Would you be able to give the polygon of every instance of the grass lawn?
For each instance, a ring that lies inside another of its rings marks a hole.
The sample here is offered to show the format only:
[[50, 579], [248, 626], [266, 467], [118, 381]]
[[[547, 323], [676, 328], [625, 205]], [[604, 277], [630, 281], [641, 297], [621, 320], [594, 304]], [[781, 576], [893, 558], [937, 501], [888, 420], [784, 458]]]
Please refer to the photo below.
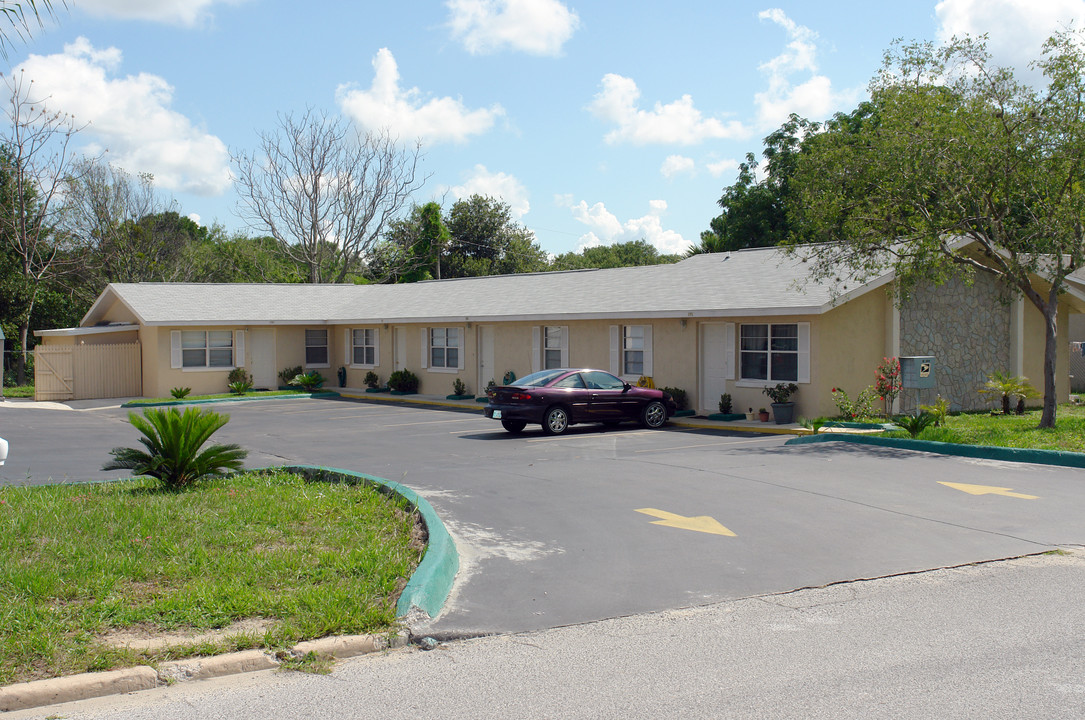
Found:
[[[187, 401], [232, 398], [244, 398], [305, 394], [309, 392], [301, 389], [291, 390], [250, 391], [239, 395], [231, 392], [207, 395], [186, 396], [181, 402]], [[145, 404], [156, 404], [166, 402], [177, 402], [177, 398], [169, 397], [160, 398], [144, 398], [131, 401], [129, 405], [133, 406]]]
[[3, 388], [3, 393], [6, 398], [32, 398], [34, 395], [34, 385], [12, 386], [5, 386]]
[[[945, 427], [927, 428], [919, 435], [919, 439], [945, 442], [992, 446], [1085, 452], [1085, 406], [1065, 404], [1059, 406], [1056, 415], [1056, 429], [1038, 429], [1041, 413], [1040, 409], [1030, 410], [1023, 415], [992, 416], [988, 413], [964, 413], [950, 416]], [[893, 433], [890, 435], [907, 437], [907, 433]]]
[[[0, 488], [0, 684], [144, 664], [194, 655], [254, 648], [275, 648], [334, 634], [379, 633], [394, 628], [396, 600], [425, 550], [416, 514], [368, 486], [311, 482], [291, 473], [249, 474], [202, 482], [184, 491], [161, 490], [156, 481], [143, 478], [118, 482]], [[139, 641], [171, 634], [175, 638], [170, 646], [134, 649]], [[194, 637], [218, 629], [211, 639]]]

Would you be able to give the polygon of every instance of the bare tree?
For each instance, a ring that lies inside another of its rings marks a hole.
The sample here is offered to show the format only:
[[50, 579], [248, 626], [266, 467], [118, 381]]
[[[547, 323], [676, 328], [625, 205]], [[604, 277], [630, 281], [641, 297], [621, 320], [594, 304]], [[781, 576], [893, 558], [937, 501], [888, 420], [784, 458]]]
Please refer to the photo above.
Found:
[[48, 109], [43, 99], [35, 96], [34, 84], [21, 73], [3, 79], [7, 94], [5, 112], [7, 124], [0, 132], [0, 162], [5, 180], [0, 186], [0, 237], [9, 244], [18, 266], [24, 299], [23, 308], [17, 319], [21, 352], [16, 367], [18, 383], [24, 383], [27, 353], [27, 339], [31, 315], [42, 284], [72, 269], [77, 262], [67, 238], [55, 230], [61, 189], [72, 160], [71, 142], [74, 135], [85, 126], [77, 125], [73, 116]]
[[416, 144], [413, 150], [403, 150], [387, 132], [362, 134], [347, 123], [310, 108], [300, 118], [281, 114], [278, 130], [261, 134], [261, 149], [252, 155], [242, 152], [231, 155], [238, 174], [239, 212], [259, 230], [274, 236], [287, 256], [308, 268], [310, 282], [344, 282], [350, 273], [360, 270], [365, 256], [379, 239], [386, 223], [396, 217], [425, 179], [416, 175], [421, 146]]

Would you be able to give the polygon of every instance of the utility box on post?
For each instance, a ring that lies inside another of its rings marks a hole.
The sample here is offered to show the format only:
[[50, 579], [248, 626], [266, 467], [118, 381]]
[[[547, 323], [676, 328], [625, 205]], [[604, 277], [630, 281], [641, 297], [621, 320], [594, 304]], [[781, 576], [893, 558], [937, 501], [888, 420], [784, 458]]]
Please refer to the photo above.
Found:
[[901, 387], [909, 389], [932, 389], [936, 387], [933, 356], [910, 356], [899, 358], [901, 369]]

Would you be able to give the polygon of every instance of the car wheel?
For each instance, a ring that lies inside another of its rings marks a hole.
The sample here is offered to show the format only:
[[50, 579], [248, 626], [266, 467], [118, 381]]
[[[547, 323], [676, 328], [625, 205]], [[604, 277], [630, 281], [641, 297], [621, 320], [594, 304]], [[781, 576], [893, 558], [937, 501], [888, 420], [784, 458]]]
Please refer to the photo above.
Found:
[[562, 407], [556, 406], [549, 409], [544, 417], [542, 425], [543, 429], [546, 434], [555, 435], [564, 433], [567, 429], [569, 425], [569, 417], [567, 411]]
[[667, 417], [666, 408], [659, 401], [655, 401], [648, 404], [643, 410], [641, 416], [641, 422], [644, 427], [655, 429], [661, 427], [665, 424]]
[[514, 434], [519, 433], [526, 427], [526, 421], [520, 420], [502, 420], [501, 423], [504, 429], [509, 432]]

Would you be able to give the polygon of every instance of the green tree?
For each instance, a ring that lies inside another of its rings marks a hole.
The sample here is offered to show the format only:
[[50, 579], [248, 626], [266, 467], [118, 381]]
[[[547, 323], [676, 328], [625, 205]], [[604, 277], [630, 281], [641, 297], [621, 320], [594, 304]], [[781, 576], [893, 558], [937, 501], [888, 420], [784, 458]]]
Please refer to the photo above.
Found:
[[803, 225], [794, 221], [792, 217], [797, 200], [793, 183], [799, 156], [805, 151], [807, 139], [823, 131], [854, 135], [865, 125], [876, 121], [876, 106], [870, 102], [863, 102], [850, 114], [838, 113], [824, 123], [813, 122], [793, 114], [776, 130], [764, 139], [763, 161], [759, 166], [754, 153], [749, 153], [740, 165], [737, 180], [725, 189], [718, 203], [723, 212], [711, 220], [709, 229], [701, 233], [699, 243], [689, 247], [687, 254], [731, 251], [749, 247], [763, 247], [781, 245], [798, 238], [809, 239]]
[[681, 259], [679, 255], [669, 254], [661, 254], [655, 246], [642, 239], [628, 242], [586, 248], [580, 252], [571, 252], [562, 254], [553, 259], [552, 267], [556, 270], [563, 270], [593, 268], [609, 268], [673, 263]]
[[533, 232], [513, 219], [509, 205], [501, 200], [485, 196], [473, 195], [455, 202], [450, 211], [446, 222], [449, 233], [448, 250], [442, 262], [444, 277], [457, 277], [536, 272], [548, 269], [549, 265], [547, 255], [535, 241]]
[[1067, 275], [1085, 264], [1085, 186], [1085, 54], [1079, 33], [1063, 32], [1050, 37], [1034, 67], [1042, 72], [1047, 85], [1037, 90], [1018, 81], [1012, 70], [994, 66], [983, 40], [957, 39], [939, 48], [929, 43], [894, 45], [870, 88], [878, 119], [864, 124], [854, 133], [835, 127], [805, 140], [793, 179], [799, 195], [789, 218], [824, 243], [806, 248], [816, 277], [839, 277], [842, 270], [862, 278], [891, 267], [896, 271], [901, 299], [918, 283], [939, 283], [951, 275], [991, 274], [1027, 299], [1044, 316], [1045, 342], [1042, 427], [1054, 427], [1056, 416], [1056, 316]]

